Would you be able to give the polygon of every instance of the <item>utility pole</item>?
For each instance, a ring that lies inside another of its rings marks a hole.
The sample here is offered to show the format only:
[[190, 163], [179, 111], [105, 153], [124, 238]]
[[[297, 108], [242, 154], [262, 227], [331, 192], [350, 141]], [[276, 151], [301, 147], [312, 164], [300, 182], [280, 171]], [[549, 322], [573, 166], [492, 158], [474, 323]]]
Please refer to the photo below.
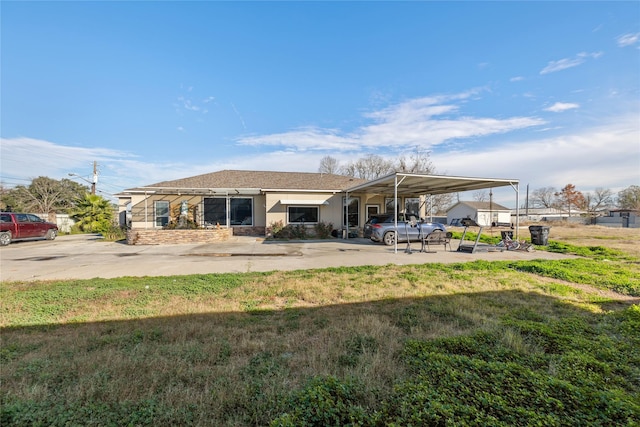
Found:
[[96, 194], [96, 185], [98, 180], [97, 161], [94, 161], [93, 164], [93, 178], [91, 188], [91, 194], [94, 195]]

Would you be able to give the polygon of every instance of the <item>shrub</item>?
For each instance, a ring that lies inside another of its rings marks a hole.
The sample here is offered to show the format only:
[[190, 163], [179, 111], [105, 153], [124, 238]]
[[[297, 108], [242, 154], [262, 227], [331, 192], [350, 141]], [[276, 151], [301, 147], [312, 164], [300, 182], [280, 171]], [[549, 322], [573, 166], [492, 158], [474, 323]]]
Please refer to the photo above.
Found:
[[269, 225], [268, 229], [267, 230], [267, 235], [271, 237], [276, 237], [284, 228], [284, 224], [282, 220], [278, 220], [280, 221], [272, 221]]
[[314, 225], [316, 236], [316, 237], [322, 239], [327, 239], [330, 237], [333, 230], [333, 224], [331, 223], [319, 222]]
[[273, 232], [273, 237], [279, 239], [305, 239], [308, 237], [306, 227], [302, 224], [297, 224], [295, 225], [291, 224], [284, 227], [279, 231], [277, 233]]

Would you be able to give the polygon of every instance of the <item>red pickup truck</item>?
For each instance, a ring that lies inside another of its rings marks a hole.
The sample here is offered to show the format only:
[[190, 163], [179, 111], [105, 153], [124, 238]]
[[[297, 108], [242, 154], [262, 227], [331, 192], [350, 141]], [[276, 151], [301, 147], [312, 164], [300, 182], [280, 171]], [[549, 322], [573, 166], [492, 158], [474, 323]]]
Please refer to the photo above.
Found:
[[13, 241], [19, 240], [40, 239], [54, 240], [58, 233], [58, 228], [56, 224], [46, 221], [35, 215], [22, 213], [2, 212], [0, 215], [0, 246], [4, 246], [8, 245]]

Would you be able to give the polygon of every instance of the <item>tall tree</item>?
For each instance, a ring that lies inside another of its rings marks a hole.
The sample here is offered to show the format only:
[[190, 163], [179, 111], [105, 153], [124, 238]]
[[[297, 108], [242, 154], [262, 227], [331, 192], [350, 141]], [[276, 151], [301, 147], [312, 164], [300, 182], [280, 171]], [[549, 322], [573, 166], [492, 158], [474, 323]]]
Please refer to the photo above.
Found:
[[435, 173], [435, 168], [431, 160], [429, 151], [427, 151], [417, 148], [410, 154], [408, 159], [403, 156], [399, 157], [396, 164], [396, 171], [401, 172], [421, 174], [431, 174]]
[[571, 215], [571, 208], [583, 208], [585, 205], [585, 200], [584, 196], [581, 192], [576, 190], [575, 185], [571, 184], [567, 184], [567, 185], [560, 190], [561, 191], [555, 193], [556, 196], [561, 207], [562, 206], [567, 206], [569, 218]]
[[335, 158], [331, 156], [324, 156], [320, 161], [320, 165], [317, 172], [328, 174], [339, 174], [340, 168], [339, 161]]
[[473, 200], [479, 202], [486, 202], [488, 199], [487, 191], [485, 190], [477, 190], [472, 193]]
[[114, 211], [113, 207], [109, 201], [98, 195], [86, 193], [83, 197], [76, 202], [76, 207], [71, 211], [71, 216], [76, 222], [75, 226], [81, 231], [86, 232], [104, 232], [109, 230], [113, 223], [114, 215]]
[[15, 212], [23, 211], [24, 210], [20, 200], [17, 196], [15, 189], [5, 187], [4, 185], [0, 184], [0, 210], [5, 211], [11, 210]]
[[68, 212], [73, 207], [74, 201], [81, 197], [88, 191], [87, 187], [67, 179], [63, 179], [60, 181], [50, 178], [41, 176], [32, 180], [28, 186], [18, 186], [8, 191], [6, 195], [3, 195], [3, 204], [11, 206], [14, 211], [25, 211], [43, 214], [48, 214], [54, 212]]
[[629, 209], [640, 210], [640, 186], [636, 185], [632, 185], [627, 188], [618, 192], [618, 196], [617, 201], [618, 207], [622, 209]]
[[532, 206], [542, 208], [550, 208], [554, 207], [555, 203], [555, 199], [556, 189], [552, 187], [542, 187], [544, 188], [535, 189], [532, 193], [529, 199]]
[[376, 154], [369, 154], [364, 157], [359, 159], [354, 162], [350, 162], [341, 169], [343, 175], [370, 180], [376, 179], [394, 172], [395, 170], [393, 161], [387, 160]]
[[435, 215], [439, 216], [446, 215], [447, 210], [454, 204], [454, 197], [455, 197], [453, 193], [446, 193], [444, 194], [434, 195], [426, 198], [426, 212], [431, 212]]
[[584, 195], [585, 200], [585, 204], [589, 212], [593, 215], [604, 208], [613, 204], [613, 192], [609, 189], [600, 188], [596, 188], [593, 193], [589, 192]]

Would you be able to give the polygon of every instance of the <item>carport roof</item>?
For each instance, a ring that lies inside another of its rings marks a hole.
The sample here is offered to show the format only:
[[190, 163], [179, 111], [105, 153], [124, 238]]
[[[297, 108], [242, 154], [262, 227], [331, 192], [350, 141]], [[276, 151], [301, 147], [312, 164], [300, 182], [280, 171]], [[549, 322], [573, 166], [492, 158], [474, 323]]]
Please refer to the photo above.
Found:
[[394, 194], [397, 182], [397, 194], [404, 196], [429, 194], [433, 195], [468, 191], [506, 186], [515, 186], [520, 182], [516, 179], [483, 178], [405, 173], [397, 172], [350, 188], [345, 191], [349, 193], [358, 192], [363, 192], [381, 194]]

